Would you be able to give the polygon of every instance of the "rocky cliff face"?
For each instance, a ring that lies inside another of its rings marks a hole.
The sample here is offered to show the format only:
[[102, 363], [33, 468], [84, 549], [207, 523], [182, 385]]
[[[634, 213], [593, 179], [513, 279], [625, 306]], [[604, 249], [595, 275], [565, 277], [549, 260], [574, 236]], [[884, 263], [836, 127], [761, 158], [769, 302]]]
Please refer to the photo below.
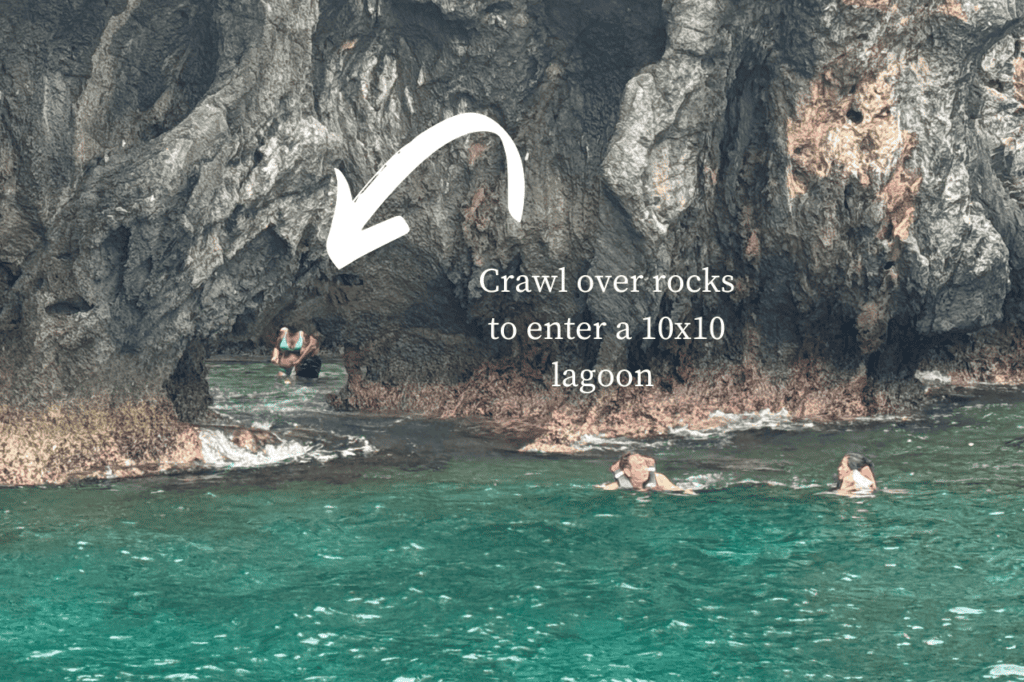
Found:
[[[659, 375], [719, 360], [780, 371], [809, 356], [842, 375], [887, 378], [908, 375], [922, 344], [941, 335], [1020, 320], [1024, 246], [1021, 167], [1015, 156], [1024, 103], [1023, 2], [934, 0], [899, 4], [882, 0], [727, 2], [723, 0], [271, 0], [267, 1], [87, 0], [70, 4], [8, 2], [0, 22], [0, 341], [3, 379], [20, 378], [4, 400], [81, 398], [101, 389], [132, 396], [158, 391], [210, 349], [256, 347], [287, 320], [316, 330], [375, 381], [459, 381], [489, 359], [516, 354], [542, 372], [554, 358], [572, 367], [653, 367]], [[478, 133], [449, 144], [419, 168], [378, 212], [377, 220], [403, 214], [412, 232], [338, 272], [323, 249], [334, 206], [334, 167], [358, 190], [405, 142], [442, 119], [468, 110], [490, 115], [510, 132], [526, 161], [526, 211], [519, 224], [505, 210], [504, 157], [496, 137]], [[644, 275], [639, 292], [486, 293], [479, 275], [492, 267], [502, 275], [555, 275], [563, 266], [570, 284], [581, 275]], [[629, 322], [633, 339], [492, 342], [486, 324], [493, 318], [525, 327], [531, 321]], [[721, 317], [726, 333], [721, 342], [644, 340], [643, 319]], [[655, 276], [703, 274], [733, 275], [734, 292], [653, 290]]]

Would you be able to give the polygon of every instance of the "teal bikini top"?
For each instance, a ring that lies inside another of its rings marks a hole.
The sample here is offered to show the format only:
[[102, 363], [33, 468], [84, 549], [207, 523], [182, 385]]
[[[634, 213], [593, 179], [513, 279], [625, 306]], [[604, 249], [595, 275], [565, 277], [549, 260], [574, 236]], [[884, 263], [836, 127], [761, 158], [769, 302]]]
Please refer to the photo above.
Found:
[[289, 346], [287, 342], [287, 334], [283, 335], [280, 342], [279, 347], [281, 350], [289, 352], [297, 352], [301, 350], [303, 340], [303, 336], [301, 330], [298, 336], [298, 340], [294, 348]]

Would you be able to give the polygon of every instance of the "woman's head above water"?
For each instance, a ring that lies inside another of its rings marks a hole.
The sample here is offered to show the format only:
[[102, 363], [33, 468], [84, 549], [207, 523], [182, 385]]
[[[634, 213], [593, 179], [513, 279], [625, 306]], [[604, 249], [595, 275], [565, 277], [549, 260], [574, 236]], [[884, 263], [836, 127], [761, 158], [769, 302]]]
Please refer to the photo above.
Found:
[[859, 472], [866, 467], [873, 472], [873, 466], [871, 461], [863, 455], [856, 453], [847, 453], [842, 458], [839, 465], [837, 473], [837, 480], [841, 481], [843, 479], [852, 472]]
[[842, 457], [837, 470], [835, 489], [840, 492], [869, 487], [874, 491], [875, 483], [872, 462], [866, 457], [858, 453], [847, 453]]
[[847, 453], [844, 457], [848, 468], [852, 471], [859, 471], [865, 467], [874, 468], [872, 463], [866, 456], [856, 453]]

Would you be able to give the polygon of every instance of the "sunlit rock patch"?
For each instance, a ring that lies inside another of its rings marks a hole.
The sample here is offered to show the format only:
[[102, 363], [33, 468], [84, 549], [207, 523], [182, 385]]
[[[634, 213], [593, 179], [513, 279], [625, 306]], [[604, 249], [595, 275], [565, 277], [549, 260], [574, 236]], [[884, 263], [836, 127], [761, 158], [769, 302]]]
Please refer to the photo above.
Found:
[[[856, 178], [863, 186], [887, 187], [914, 144], [914, 136], [900, 128], [893, 106], [893, 81], [899, 77], [901, 67], [893, 60], [878, 72], [854, 79], [829, 70], [813, 81], [794, 118], [787, 121], [788, 148], [792, 166], [789, 178], [790, 198], [805, 194], [811, 181], [833, 175]], [[893, 209], [901, 208], [903, 222], [912, 220], [912, 209], [904, 208], [904, 195], [891, 191], [894, 196]]]
[[198, 429], [178, 421], [166, 400], [117, 404], [100, 399], [88, 402], [54, 405], [39, 411], [26, 410], [0, 405], [0, 486], [62, 484], [91, 479], [126, 478], [200, 468], [204, 465]]

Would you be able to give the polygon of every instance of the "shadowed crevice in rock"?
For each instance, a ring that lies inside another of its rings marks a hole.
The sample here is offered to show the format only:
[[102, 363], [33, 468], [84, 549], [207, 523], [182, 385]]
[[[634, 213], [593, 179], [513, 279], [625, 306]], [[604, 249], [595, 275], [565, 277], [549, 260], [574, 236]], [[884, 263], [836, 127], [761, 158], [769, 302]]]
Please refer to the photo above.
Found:
[[196, 422], [202, 418], [213, 401], [209, 391], [205, 361], [207, 356], [206, 348], [201, 341], [193, 339], [185, 348], [174, 370], [164, 384], [164, 388], [173, 406], [178, 419], [187, 422]]

